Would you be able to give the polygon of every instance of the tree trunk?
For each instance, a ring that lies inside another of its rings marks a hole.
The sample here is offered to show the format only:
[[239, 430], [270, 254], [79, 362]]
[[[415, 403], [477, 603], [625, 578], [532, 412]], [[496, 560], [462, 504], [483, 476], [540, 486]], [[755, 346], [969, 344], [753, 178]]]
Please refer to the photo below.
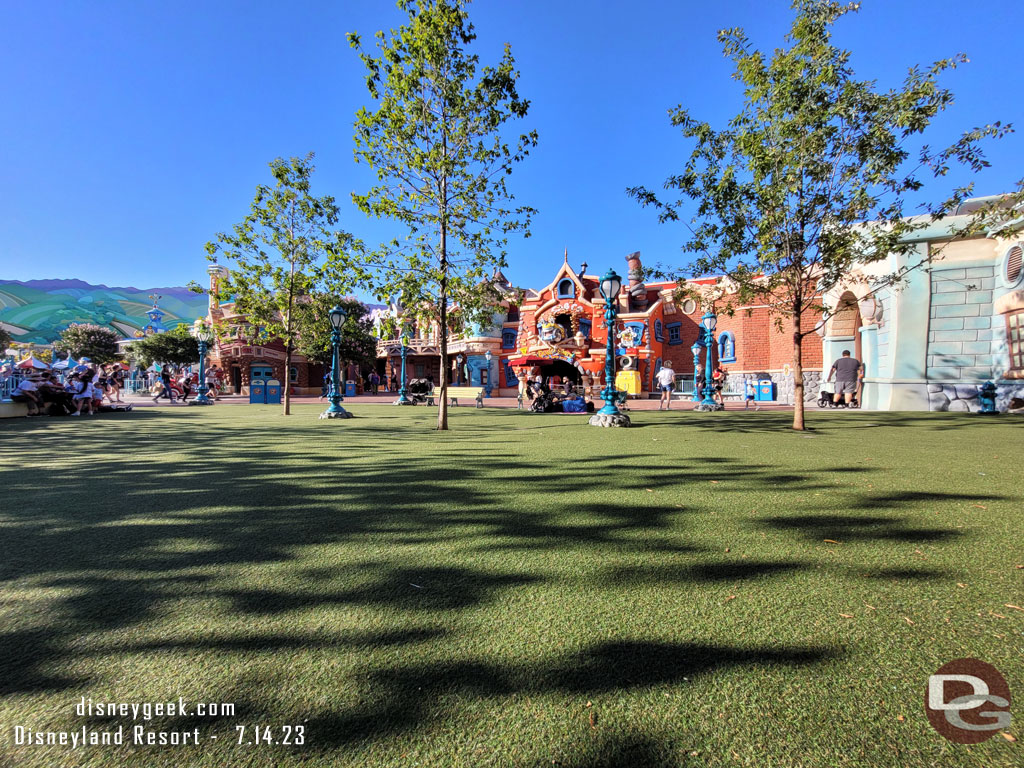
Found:
[[291, 384], [290, 377], [290, 373], [292, 353], [292, 343], [290, 338], [286, 343], [284, 379], [282, 383], [283, 387], [283, 415], [290, 415]]
[[288, 301], [285, 320], [286, 336], [285, 365], [284, 376], [282, 384], [283, 388], [283, 415], [290, 416], [291, 382], [290, 372], [293, 343], [292, 326], [291, 326], [294, 289], [295, 260], [293, 256], [290, 266]]
[[801, 431], [805, 429], [804, 414], [804, 389], [802, 365], [802, 340], [803, 336], [801, 330], [801, 303], [795, 307], [793, 319], [793, 359], [794, 395], [794, 413], [792, 429]]
[[[447, 177], [443, 175], [441, 181], [439, 210], [440, 216], [440, 223], [439, 264], [440, 268], [439, 315], [441, 323], [440, 334], [441, 370], [442, 388], [439, 403], [437, 429], [448, 431], [447, 376], [447, 342], [448, 338], [447, 315], [448, 303], [447, 286], [448, 269], [447, 254]], [[442, 145], [444, 158], [447, 159], [447, 133], [442, 129]]]
[[445, 272], [446, 266], [445, 250], [446, 234], [444, 226], [442, 225], [441, 247], [442, 259], [442, 273], [439, 296], [439, 311], [440, 327], [439, 331], [440, 351], [440, 369], [441, 386], [438, 404], [438, 413], [437, 430], [448, 430], [448, 401], [447, 394], [448, 352], [447, 345], [448, 339], [447, 316], [448, 303], [447, 290], [447, 281]]

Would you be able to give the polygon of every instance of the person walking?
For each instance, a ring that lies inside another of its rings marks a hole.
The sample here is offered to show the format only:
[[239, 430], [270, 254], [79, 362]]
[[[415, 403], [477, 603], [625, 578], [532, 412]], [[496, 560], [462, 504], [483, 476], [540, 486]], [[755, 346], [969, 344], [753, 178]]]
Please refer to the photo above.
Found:
[[675, 374], [671, 360], [666, 360], [663, 364], [662, 368], [657, 372], [655, 376], [661, 396], [659, 410], [667, 410], [671, 409], [671, 394], [674, 388]]
[[726, 380], [726, 373], [719, 363], [712, 372], [713, 396], [722, 406], [723, 410], [725, 409], [723, 391]]
[[162, 397], [166, 397], [170, 402], [175, 402], [174, 394], [172, 390], [172, 379], [170, 370], [165, 366], [160, 373], [160, 380], [162, 384], [162, 390], [154, 400], [155, 401]]
[[829, 372], [826, 383], [831, 382], [834, 375], [836, 379], [836, 385], [833, 397], [833, 402], [838, 405], [843, 397], [847, 407], [851, 407], [854, 398], [858, 390], [858, 384], [863, 380], [864, 372], [864, 364], [852, 357], [849, 350], [843, 350], [840, 358], [835, 361]]

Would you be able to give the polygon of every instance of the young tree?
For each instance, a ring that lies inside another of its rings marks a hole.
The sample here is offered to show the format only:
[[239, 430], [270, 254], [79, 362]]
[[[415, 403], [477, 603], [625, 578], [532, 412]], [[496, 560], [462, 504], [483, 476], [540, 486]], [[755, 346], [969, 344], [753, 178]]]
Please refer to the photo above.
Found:
[[191, 333], [191, 326], [181, 322], [173, 330], [144, 337], [128, 345], [127, 354], [145, 368], [155, 362], [179, 365], [188, 365], [199, 361], [199, 352], [198, 343]]
[[[792, 329], [795, 396], [794, 429], [804, 429], [802, 340], [818, 326], [807, 319], [825, 311], [821, 297], [855, 266], [913, 250], [906, 236], [952, 213], [972, 191], [973, 183], [952, 190], [945, 200], [924, 207], [921, 217], [908, 218], [909, 199], [924, 186], [926, 178], [942, 178], [956, 163], [975, 173], [988, 165], [979, 146], [983, 139], [1003, 137], [1011, 127], [996, 123], [965, 132], [955, 143], [941, 150], [917, 143], [934, 118], [952, 103], [953, 94], [938, 84], [939, 75], [967, 61], [963, 55], [910, 69], [900, 88], [879, 92], [873, 82], [858, 80], [849, 64], [850, 53], [831, 45], [831, 29], [836, 21], [860, 6], [831, 0], [797, 0], [791, 5], [797, 13], [784, 47], [767, 56], [752, 48], [741, 28], [722, 30], [718, 36], [744, 90], [743, 110], [718, 131], [680, 107], [670, 111], [672, 123], [697, 142], [682, 171], [667, 178], [663, 188], [680, 195], [667, 201], [642, 186], [627, 191], [643, 205], [656, 206], [662, 223], [689, 216], [690, 237], [682, 250], [695, 254], [689, 275], [724, 274], [736, 289], [727, 303], [767, 303], [781, 328], [786, 320]], [[1006, 199], [983, 207], [955, 236], [967, 237], [1006, 212]], [[688, 201], [696, 201], [695, 209], [682, 210]], [[890, 275], [890, 285], [906, 274]]]
[[328, 313], [337, 304], [346, 309], [347, 317], [342, 329], [340, 360], [347, 364], [354, 364], [364, 367], [371, 366], [375, 361], [376, 341], [367, 308], [363, 303], [353, 298], [329, 294], [318, 294], [306, 297], [296, 305], [296, 319], [298, 335], [297, 350], [309, 359], [330, 366], [332, 359], [332, 331]]
[[111, 362], [121, 357], [117, 344], [120, 337], [116, 332], [109, 328], [92, 324], [72, 324], [60, 333], [60, 337], [54, 344], [55, 348], [62, 352], [71, 354], [74, 358], [88, 357], [93, 363], [101, 365]]
[[526, 116], [530, 104], [517, 95], [515, 62], [507, 44], [498, 66], [479, 67], [479, 57], [466, 51], [476, 37], [463, 0], [399, 0], [398, 6], [409, 15], [409, 23], [386, 36], [377, 32], [377, 57], [362, 50], [358, 33], [348, 35], [367, 69], [367, 86], [377, 110], [359, 109], [355, 126], [356, 161], [370, 164], [380, 182], [365, 194], [353, 194], [353, 200], [364, 213], [397, 221], [409, 230], [407, 239], [383, 244], [370, 262], [378, 268], [377, 292], [384, 299], [399, 295], [411, 314], [430, 314], [438, 324], [442, 374], [437, 429], [448, 430], [447, 405], [448, 338], [453, 329], [452, 307], [458, 306], [462, 321], [491, 314], [499, 297], [495, 291], [481, 289], [491, 272], [504, 265], [507, 236], [516, 230], [528, 237], [533, 208], [514, 205], [514, 197], [506, 186], [506, 178], [537, 142], [536, 131], [518, 135], [511, 147], [504, 137], [506, 122]]
[[7, 330], [0, 326], [0, 355], [3, 355], [4, 353], [10, 346], [13, 341], [13, 337]]
[[[304, 158], [276, 159], [269, 164], [275, 182], [274, 187], [259, 185], [251, 207], [251, 213], [229, 233], [220, 233], [206, 247], [210, 261], [218, 261], [218, 254], [227, 260], [228, 276], [219, 282], [219, 298], [233, 297], [237, 311], [247, 317], [250, 323], [261, 326], [268, 337], [280, 339], [285, 347], [285, 371], [289, 371], [297, 340], [295, 310], [297, 298], [319, 292], [344, 293], [359, 279], [360, 271], [350, 256], [355, 243], [350, 234], [332, 229], [338, 220], [338, 208], [332, 196], [316, 197], [310, 193], [310, 181], [314, 168], [311, 153]], [[284, 375], [283, 414], [290, 415], [291, 393], [290, 376]]]

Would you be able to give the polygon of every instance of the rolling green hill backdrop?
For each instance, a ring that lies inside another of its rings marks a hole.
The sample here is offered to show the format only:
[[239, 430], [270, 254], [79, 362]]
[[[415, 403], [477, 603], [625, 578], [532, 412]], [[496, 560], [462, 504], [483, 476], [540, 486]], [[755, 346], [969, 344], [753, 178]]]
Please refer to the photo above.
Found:
[[159, 306], [166, 314], [163, 322], [170, 329], [180, 322], [191, 322], [206, 313], [207, 298], [181, 287], [139, 289], [132, 287], [110, 287], [103, 285], [92, 285], [76, 279], [54, 279], [50, 280], [13, 281], [0, 280], [0, 326], [8, 330], [16, 342], [51, 343], [71, 323], [93, 323], [110, 327], [127, 338], [142, 329], [148, 322], [146, 312], [152, 305], [149, 294], [160, 294]]

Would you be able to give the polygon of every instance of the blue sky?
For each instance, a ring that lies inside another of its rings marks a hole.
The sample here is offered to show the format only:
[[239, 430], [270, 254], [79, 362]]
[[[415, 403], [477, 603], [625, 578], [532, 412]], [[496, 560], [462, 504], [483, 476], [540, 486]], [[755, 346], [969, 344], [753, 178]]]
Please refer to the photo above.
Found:
[[[267, 163], [275, 157], [317, 152], [316, 192], [340, 199], [344, 228], [373, 243], [402, 233], [391, 224], [368, 220], [350, 204], [349, 194], [369, 187], [369, 171], [352, 160], [352, 118], [367, 99], [361, 65], [344, 36], [355, 29], [365, 37], [402, 21], [390, 0], [145, 2], [69, 0], [47, 3], [0, 0], [0, 160], [0, 279], [75, 277], [97, 283], [151, 287], [205, 280], [204, 243], [245, 216], [256, 185], [269, 179]], [[550, 281], [567, 247], [572, 264], [587, 261], [592, 271], [625, 267], [624, 255], [639, 249], [645, 262], [679, 262], [684, 230], [658, 223], [623, 192], [631, 184], [658, 185], [681, 165], [688, 147], [667, 119], [666, 110], [678, 103], [718, 125], [738, 110], [740, 94], [715, 37], [721, 27], [742, 26], [762, 51], [779, 45], [791, 19], [788, 0], [732, 0], [720, 4], [680, 0], [478, 0], [470, 6], [483, 62], [496, 60], [501, 44], [509, 41], [521, 72], [520, 93], [533, 103], [523, 127], [538, 129], [541, 145], [515, 172], [511, 184], [520, 201], [539, 209], [531, 239], [510, 241], [508, 277], [518, 285], [536, 286]], [[977, 178], [979, 195], [1004, 191], [1023, 175], [1024, 107], [1011, 86], [1021, 58], [1014, 33], [1024, 20], [1020, 4], [1006, 0], [980, 5], [951, 0], [864, 0], [862, 11], [839, 24], [835, 40], [852, 51], [857, 74], [886, 86], [899, 84], [908, 66], [965, 52], [972, 62], [946, 77], [958, 101], [936, 125], [933, 144], [949, 141], [962, 129], [998, 120], [1015, 123], [1023, 131], [988, 147], [993, 167]], [[927, 191], [937, 199], [949, 190], [937, 184]]]

